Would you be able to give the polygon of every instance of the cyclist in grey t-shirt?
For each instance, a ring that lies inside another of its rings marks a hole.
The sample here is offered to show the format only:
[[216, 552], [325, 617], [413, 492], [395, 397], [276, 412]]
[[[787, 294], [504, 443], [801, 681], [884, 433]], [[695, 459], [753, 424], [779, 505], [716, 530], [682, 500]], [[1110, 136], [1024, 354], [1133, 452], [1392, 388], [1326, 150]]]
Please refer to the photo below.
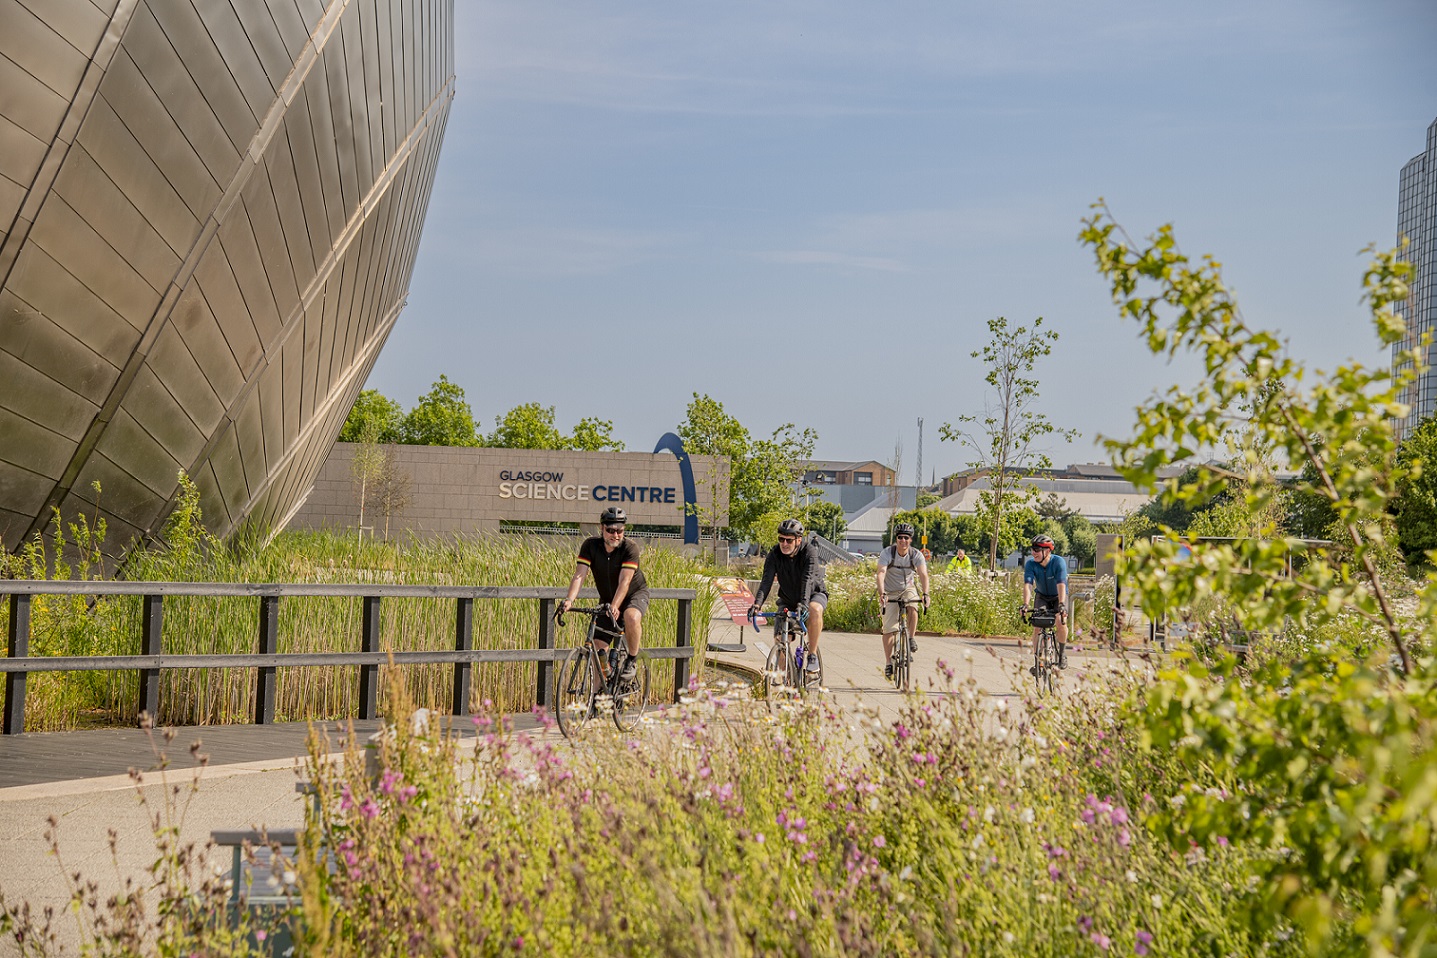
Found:
[[[894, 544], [881, 551], [878, 562], [877, 585], [883, 618], [882, 637], [886, 663], [885, 676], [891, 679], [894, 635], [899, 629], [900, 600], [915, 602], [921, 601], [925, 608], [929, 605], [929, 574], [925, 557], [921, 551], [912, 547], [912, 540], [915, 530], [911, 524], [901, 523], [895, 528]], [[916, 637], [918, 614], [917, 606], [909, 606], [907, 612], [911, 651], [917, 651]], [[915, 578], [921, 582], [921, 593], [915, 586]]]

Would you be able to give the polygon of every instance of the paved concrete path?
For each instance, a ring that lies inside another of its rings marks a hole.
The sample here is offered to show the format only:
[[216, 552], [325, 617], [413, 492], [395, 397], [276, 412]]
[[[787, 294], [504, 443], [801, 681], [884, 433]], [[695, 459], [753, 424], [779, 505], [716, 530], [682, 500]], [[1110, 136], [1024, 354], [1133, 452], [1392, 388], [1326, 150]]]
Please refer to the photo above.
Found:
[[[141, 876], [156, 855], [150, 818], [166, 786], [154, 772], [137, 789], [127, 769], [155, 767], [155, 752], [149, 736], [138, 730], [113, 729], [66, 733], [34, 733], [0, 740], [0, 889], [9, 900], [62, 908], [68, 900], [67, 873], [79, 872], [109, 884], [116, 874]], [[179, 729], [168, 751], [175, 761], [164, 777], [168, 785], [188, 784], [195, 771], [188, 747], [198, 738], [211, 764], [200, 773], [202, 786], [188, 804], [181, 828], [182, 840], [203, 843], [213, 830], [255, 827], [284, 828], [302, 824], [304, 798], [293, 789], [300, 778], [308, 725], [294, 724]], [[971, 676], [990, 700], [1015, 699], [1026, 691], [1028, 654], [1016, 641], [922, 636], [914, 670], [915, 687], [925, 694], [940, 694], [939, 661], [947, 662], [961, 680]], [[861, 697], [892, 719], [903, 696], [882, 678], [881, 640], [875, 635], [828, 633], [822, 639], [826, 684], [834, 698], [847, 705]], [[716, 660], [761, 672], [770, 637], [743, 629], [747, 652], [713, 654]], [[1124, 665], [1122, 660], [1103, 654], [1073, 654], [1069, 676]], [[739, 643], [741, 628], [725, 618], [710, 623], [710, 642]], [[56, 816], [63, 867], [51, 856], [45, 832], [48, 816]], [[113, 828], [119, 835], [118, 860], [112, 861], [107, 832]], [[522, 715], [515, 724], [528, 734], [535, 734], [536, 723]], [[361, 739], [378, 727], [376, 722], [355, 722]], [[16, 953], [11, 943], [0, 940], [0, 957]]]
[[[922, 694], [942, 694], [946, 684], [940, 663], [955, 672], [954, 683], [972, 678], [987, 699], [1018, 700], [1035, 688], [1027, 669], [1032, 664], [1030, 644], [1009, 636], [997, 638], [919, 635], [911, 685]], [[905, 697], [883, 675], [884, 658], [879, 635], [825, 632], [820, 641], [826, 689], [839, 703], [850, 704], [860, 698], [874, 706], [888, 719], [894, 718]], [[772, 641], [771, 630], [756, 635], [751, 627], [741, 627], [726, 619], [714, 619], [710, 632], [711, 644], [746, 644], [746, 652], [710, 652], [710, 658], [761, 672]], [[1069, 647], [1069, 670], [1060, 679], [1061, 686], [1076, 687], [1078, 679], [1132, 668], [1138, 663], [1134, 656], [1121, 657], [1101, 650]]]

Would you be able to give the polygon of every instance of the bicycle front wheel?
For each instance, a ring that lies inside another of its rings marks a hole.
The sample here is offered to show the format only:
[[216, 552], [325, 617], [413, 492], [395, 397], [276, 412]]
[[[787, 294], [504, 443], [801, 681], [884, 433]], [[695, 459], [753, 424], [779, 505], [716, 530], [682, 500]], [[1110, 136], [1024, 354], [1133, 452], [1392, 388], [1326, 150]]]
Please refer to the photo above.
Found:
[[785, 640], [778, 639], [770, 650], [765, 662], [764, 673], [764, 687], [765, 697], [771, 704], [788, 681], [788, 657]]
[[1045, 630], [1040, 633], [1034, 647], [1035, 666], [1033, 671], [1039, 696], [1054, 692], [1054, 674], [1056, 670], [1056, 637], [1050, 632]]
[[615, 724], [621, 731], [630, 732], [637, 727], [647, 706], [649, 693], [650, 671], [648, 658], [638, 660], [635, 678], [627, 682], [615, 681], [616, 689], [613, 694], [613, 716]]
[[555, 712], [561, 732], [568, 738], [573, 739], [582, 735], [597, 720], [597, 677], [595, 673], [595, 659], [590, 649], [581, 647], [573, 649], [556, 673], [554, 703]]

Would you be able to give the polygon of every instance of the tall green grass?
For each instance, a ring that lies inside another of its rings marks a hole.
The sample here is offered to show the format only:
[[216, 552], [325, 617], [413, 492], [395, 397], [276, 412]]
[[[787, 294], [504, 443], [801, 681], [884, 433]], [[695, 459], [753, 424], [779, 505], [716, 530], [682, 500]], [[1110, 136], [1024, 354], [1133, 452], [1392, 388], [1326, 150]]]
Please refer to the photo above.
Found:
[[[322, 533], [285, 533], [263, 548], [229, 550], [194, 530], [197, 516], [183, 516], [167, 530], [168, 548], [132, 553], [123, 570], [127, 580], [304, 583], [360, 583], [504, 586], [565, 586], [574, 571], [577, 544], [514, 535], [386, 542]], [[32, 604], [31, 655], [139, 654], [142, 605], [137, 597], [112, 597], [95, 601], [77, 597], [37, 597]], [[26, 729], [69, 729], [87, 725], [133, 724], [138, 718], [138, 680], [132, 672], [34, 673], [27, 682]], [[163, 649], [171, 654], [244, 653], [257, 651], [258, 598], [169, 597], [164, 602]], [[255, 669], [193, 669], [162, 672], [159, 723], [179, 725], [252, 722]], [[280, 601], [278, 649], [282, 653], [359, 651], [362, 603], [358, 598], [292, 597]], [[358, 714], [358, 666], [279, 669], [277, 674], [276, 720], [344, 719]], [[455, 602], [435, 599], [384, 599], [381, 603], [381, 650], [453, 649]], [[58, 538], [35, 544], [11, 561], [10, 575], [28, 578], [100, 578], [95, 529], [62, 531]], [[539, 625], [538, 600], [479, 600], [474, 603], [474, 645], [480, 649], [537, 648]], [[696, 588], [694, 670], [700, 669], [714, 594], [693, 561], [667, 548], [645, 547], [642, 564], [652, 588]], [[537, 663], [487, 663], [473, 666], [471, 709], [526, 710], [536, 703]], [[410, 665], [383, 674], [400, 676], [416, 705], [447, 713], [452, 700], [452, 665]], [[644, 644], [649, 647], [674, 645], [678, 603], [655, 599], [645, 619]], [[651, 684], [657, 697], [672, 686], [672, 663], [655, 661]], [[583, 623], [572, 622], [555, 637], [559, 647], [578, 643]], [[84, 564], [62, 558], [76, 551], [77, 531], [87, 533]], [[0, 616], [8, 627], [7, 603]]]

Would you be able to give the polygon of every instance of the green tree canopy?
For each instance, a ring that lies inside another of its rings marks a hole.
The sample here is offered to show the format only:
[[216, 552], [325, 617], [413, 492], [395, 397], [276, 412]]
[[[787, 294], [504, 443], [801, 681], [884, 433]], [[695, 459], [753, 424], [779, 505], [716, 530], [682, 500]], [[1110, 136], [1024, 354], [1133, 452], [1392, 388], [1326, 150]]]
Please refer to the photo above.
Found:
[[761, 530], [786, 517], [801, 515], [794, 501], [794, 487], [801, 473], [802, 463], [810, 459], [818, 435], [811, 429], [799, 429], [790, 423], [779, 426], [768, 439], [754, 439], [741, 423], [725, 411], [722, 403], [709, 396], [694, 393], [684, 421], [676, 429], [689, 455], [728, 456], [731, 465], [728, 527], [734, 536], [762, 542]]
[[567, 441], [568, 448], [585, 451], [624, 451], [625, 447], [624, 443], [612, 437], [613, 422], [592, 417], [584, 417], [576, 424], [570, 437]]
[[421, 397], [416, 405], [404, 418], [401, 430], [401, 441], [407, 444], [473, 447], [483, 445], [476, 431], [473, 415], [462, 388], [441, 375], [428, 393]]
[[817, 533], [832, 542], [840, 543], [845, 533], [847, 526], [842, 507], [838, 503], [823, 499], [816, 499], [805, 507], [804, 521], [806, 528]]
[[1429, 566], [1433, 564], [1427, 553], [1437, 549], [1437, 418], [1428, 418], [1403, 440], [1397, 456], [1406, 473], [1398, 485], [1397, 495], [1390, 507], [1395, 520], [1400, 548], [1410, 564]]
[[339, 442], [382, 444], [397, 443], [401, 441], [401, 431], [404, 415], [400, 405], [376, 390], [366, 389], [360, 393], [345, 422], [338, 437]]
[[555, 406], [543, 406], [535, 401], [516, 406], [495, 419], [495, 429], [487, 438], [485, 444], [491, 447], [514, 449], [558, 450], [566, 447], [565, 438], [556, 425]]

